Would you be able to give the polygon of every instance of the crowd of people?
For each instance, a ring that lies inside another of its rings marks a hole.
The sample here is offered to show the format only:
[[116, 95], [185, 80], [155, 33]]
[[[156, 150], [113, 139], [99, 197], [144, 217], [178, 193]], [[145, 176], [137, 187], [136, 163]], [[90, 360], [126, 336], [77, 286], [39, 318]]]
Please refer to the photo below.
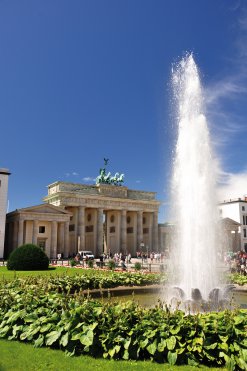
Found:
[[243, 252], [244, 251], [240, 251], [236, 253], [234, 253], [230, 252], [226, 254], [224, 259], [225, 263], [229, 268], [229, 270], [233, 273], [237, 273], [245, 275], [247, 275], [247, 253]]
[[163, 263], [164, 261], [164, 253], [155, 252], [151, 252], [149, 255], [147, 252], [143, 252], [139, 251], [137, 253], [137, 258], [140, 258], [146, 261], [149, 259], [151, 264], [154, 263]]

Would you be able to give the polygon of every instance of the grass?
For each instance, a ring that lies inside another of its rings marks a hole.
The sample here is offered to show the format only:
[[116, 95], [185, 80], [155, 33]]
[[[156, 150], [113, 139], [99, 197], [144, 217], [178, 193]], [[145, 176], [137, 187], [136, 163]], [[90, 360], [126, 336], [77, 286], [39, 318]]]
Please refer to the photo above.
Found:
[[106, 275], [111, 274], [111, 272], [106, 270], [104, 271], [97, 270], [93, 269], [89, 269], [73, 268], [67, 266], [61, 267], [52, 267], [50, 266], [48, 270], [34, 271], [12, 271], [8, 270], [6, 266], [1, 266], [0, 269], [0, 280], [4, 279], [11, 280], [15, 278], [18, 278], [30, 276], [40, 276], [61, 275], [65, 275], [72, 276], [80, 274], [89, 274], [98, 275]]
[[190, 366], [171, 366], [167, 364], [159, 364], [148, 361], [117, 361], [101, 359], [95, 359], [89, 356], [71, 357], [72, 358], [66, 357], [62, 351], [45, 348], [35, 348], [29, 344], [14, 341], [2, 340], [1, 338], [0, 343], [1, 354], [0, 361], [0, 371], [59, 371], [81, 371], [79, 370], [88, 371], [102, 370], [113, 371], [129, 371], [127, 370], [148, 371], [188, 371], [197, 370], [224, 371], [224, 368], [210, 368], [203, 366], [199, 368]]

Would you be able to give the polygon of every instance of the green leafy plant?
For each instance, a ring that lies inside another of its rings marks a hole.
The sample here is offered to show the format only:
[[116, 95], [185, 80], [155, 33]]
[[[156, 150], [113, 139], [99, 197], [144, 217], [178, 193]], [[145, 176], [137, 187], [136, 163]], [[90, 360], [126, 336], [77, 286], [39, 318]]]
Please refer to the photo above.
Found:
[[114, 260], [109, 260], [108, 265], [108, 266], [110, 270], [114, 270], [116, 268], [116, 264]]
[[80, 295], [73, 296], [49, 291], [42, 281], [38, 284], [31, 279], [19, 280], [8, 283], [0, 283], [0, 337], [33, 343], [35, 347], [45, 346], [64, 350], [68, 355], [87, 354], [99, 357], [118, 359], [151, 359], [158, 362], [167, 362], [171, 365], [178, 364], [217, 366], [225, 366], [229, 369], [245, 370], [247, 365], [247, 310], [226, 310], [222, 312], [187, 314], [180, 310], [170, 311], [169, 307], [160, 303], [151, 309], [143, 308], [131, 301], [126, 303], [100, 302], [84, 298]]
[[70, 261], [69, 262], [71, 267], [73, 267], [77, 265], [77, 263], [74, 259], [70, 259]]
[[142, 266], [140, 262], [136, 262], [134, 265], [134, 267], [136, 271], [140, 271], [142, 267]]
[[86, 263], [89, 268], [93, 268], [94, 266], [94, 261], [92, 260], [88, 260]]
[[7, 269], [10, 270], [44, 270], [48, 269], [49, 264], [49, 260], [47, 256], [43, 250], [39, 247], [35, 245], [31, 244], [26, 244], [19, 247], [12, 252], [9, 257], [7, 263]]
[[240, 285], [240, 286], [247, 285], [247, 276], [237, 273], [233, 273], [235, 274], [231, 274], [230, 273], [229, 278], [233, 284], [234, 283]]

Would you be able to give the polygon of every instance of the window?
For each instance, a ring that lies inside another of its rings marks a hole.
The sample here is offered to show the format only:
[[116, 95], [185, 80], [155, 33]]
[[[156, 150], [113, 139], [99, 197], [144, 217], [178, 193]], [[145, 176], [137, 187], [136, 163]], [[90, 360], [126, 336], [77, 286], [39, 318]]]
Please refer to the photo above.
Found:
[[69, 230], [70, 232], [75, 230], [75, 224], [70, 224], [69, 226]]
[[146, 219], [147, 218], [143, 217], [143, 224], [146, 224]]
[[246, 228], [243, 229], [244, 237], [245, 239], [246, 237]]
[[85, 227], [85, 231], [86, 233], [93, 232], [94, 228], [94, 226], [92, 225], [87, 226]]
[[91, 214], [89, 213], [87, 216], [87, 221], [90, 222], [92, 218]]
[[242, 206], [242, 211], [245, 211], [245, 206]]
[[110, 218], [110, 222], [113, 223], [115, 219], [114, 215], [111, 215]]
[[127, 230], [127, 234], [132, 234], [133, 232], [133, 227], [128, 227]]
[[131, 217], [129, 215], [127, 218], [127, 224], [130, 224], [131, 220]]
[[111, 233], [115, 233], [115, 227], [113, 225], [111, 228], [110, 226], [109, 232]]
[[39, 233], [45, 233], [45, 226], [39, 226]]
[[149, 228], [143, 228], [143, 234], [148, 234], [149, 232]]

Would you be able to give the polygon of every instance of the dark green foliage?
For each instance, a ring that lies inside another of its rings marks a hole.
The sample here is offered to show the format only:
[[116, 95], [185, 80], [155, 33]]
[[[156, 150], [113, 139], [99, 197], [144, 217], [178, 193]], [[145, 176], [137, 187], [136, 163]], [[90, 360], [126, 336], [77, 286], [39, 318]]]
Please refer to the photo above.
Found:
[[30, 280], [17, 280], [9, 283], [0, 284], [0, 338], [4, 338], [32, 342], [35, 347], [47, 346], [64, 350], [68, 355], [81, 354], [89, 354], [96, 357], [119, 359], [151, 359], [158, 362], [167, 362], [171, 365], [178, 364], [218, 366], [226, 366], [230, 370], [246, 370], [247, 364], [247, 310], [240, 310], [205, 313], [190, 315], [178, 310], [171, 312], [169, 308], [160, 303], [154, 308], [150, 309], [142, 308], [133, 302], [123, 303], [104, 303], [86, 299], [81, 296], [62, 295], [49, 291], [49, 287], [43, 283], [38, 285]]
[[135, 270], [137, 270], [137, 271], [141, 270], [142, 267], [140, 262], [136, 262], [134, 266]]
[[109, 260], [108, 265], [108, 266], [110, 270], [114, 270], [116, 268], [116, 264], [114, 260]]
[[94, 264], [94, 261], [92, 260], [88, 260], [86, 263], [89, 268], [93, 268]]
[[10, 255], [8, 259], [7, 266], [8, 270], [18, 270], [16, 271], [25, 270], [44, 270], [48, 269], [49, 264], [49, 260], [47, 256], [43, 250], [39, 247], [35, 245], [31, 244], [26, 244], [19, 247], [13, 251]]
[[70, 266], [73, 267], [77, 265], [77, 262], [73, 259], [72, 259], [68, 262], [70, 262]]

